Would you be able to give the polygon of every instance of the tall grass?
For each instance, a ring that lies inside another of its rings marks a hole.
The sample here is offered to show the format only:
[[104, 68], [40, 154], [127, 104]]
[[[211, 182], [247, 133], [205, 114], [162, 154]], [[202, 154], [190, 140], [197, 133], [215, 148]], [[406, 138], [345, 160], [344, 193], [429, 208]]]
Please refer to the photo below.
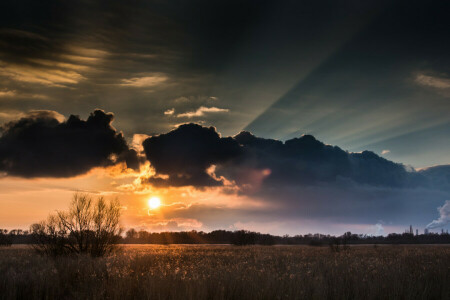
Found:
[[238, 247], [228, 246], [160, 246], [124, 246], [122, 252], [109, 257], [93, 258], [87, 256], [46, 258], [24, 247], [0, 248], [0, 299], [7, 299], [450, 299], [450, 246], [385, 246], [379, 247], [355, 246], [345, 251], [333, 252], [326, 248], [299, 246], [277, 246], [273, 247], [255, 246]]

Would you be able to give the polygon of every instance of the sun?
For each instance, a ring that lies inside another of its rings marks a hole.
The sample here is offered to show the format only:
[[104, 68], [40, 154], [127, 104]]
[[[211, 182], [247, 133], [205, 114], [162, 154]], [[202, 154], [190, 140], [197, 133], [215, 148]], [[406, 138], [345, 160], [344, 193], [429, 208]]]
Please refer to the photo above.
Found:
[[152, 197], [148, 200], [148, 205], [150, 208], [151, 209], [156, 209], [160, 207], [161, 205], [161, 201], [159, 197], [154, 196]]

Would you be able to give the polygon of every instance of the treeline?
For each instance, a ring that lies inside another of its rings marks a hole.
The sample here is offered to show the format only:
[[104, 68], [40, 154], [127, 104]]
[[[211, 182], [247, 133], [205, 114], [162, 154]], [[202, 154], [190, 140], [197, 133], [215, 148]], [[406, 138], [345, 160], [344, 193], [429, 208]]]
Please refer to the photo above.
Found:
[[337, 236], [318, 234], [311, 234], [291, 236], [286, 235], [282, 236], [277, 236], [242, 230], [234, 231], [216, 230], [208, 233], [200, 231], [170, 232], [157, 232], [137, 231], [130, 228], [120, 242], [126, 244], [223, 244], [246, 245], [258, 244], [261, 245], [308, 245], [317, 246], [335, 244], [435, 244], [443, 244], [450, 243], [450, 234], [444, 232], [440, 234], [432, 233], [419, 235], [415, 235], [407, 233], [400, 234], [392, 233], [387, 236], [374, 236], [358, 234], [354, 234], [347, 232], [341, 236]]
[[[387, 236], [375, 236], [356, 234], [348, 232], [341, 236], [337, 236], [318, 234], [311, 234], [291, 236], [277, 236], [242, 230], [234, 231], [217, 230], [210, 232], [197, 231], [167, 232], [158, 232], [138, 231], [131, 229], [125, 233], [125, 236], [116, 236], [115, 243], [124, 244], [222, 244], [245, 245], [309, 245], [313, 246], [363, 244], [446, 244], [450, 243], [450, 234], [446, 233], [433, 233], [417, 235], [406, 233], [398, 234], [393, 232]], [[8, 231], [0, 229], [0, 245], [23, 244], [33, 244], [36, 240], [36, 235], [27, 231], [17, 230]]]

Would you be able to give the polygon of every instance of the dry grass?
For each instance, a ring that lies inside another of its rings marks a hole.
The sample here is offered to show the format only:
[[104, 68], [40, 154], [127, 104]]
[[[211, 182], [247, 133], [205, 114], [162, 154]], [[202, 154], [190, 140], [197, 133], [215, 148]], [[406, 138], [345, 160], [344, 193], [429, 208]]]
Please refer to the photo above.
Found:
[[0, 299], [7, 299], [288, 299], [450, 299], [450, 246], [384, 246], [376, 248], [369, 246], [355, 246], [346, 251], [334, 253], [327, 248], [318, 248], [303, 246], [278, 246], [272, 247], [254, 246], [244, 247], [222, 246], [124, 246], [122, 252], [110, 257], [93, 259], [88, 257], [50, 259], [38, 255], [24, 247], [0, 248]]

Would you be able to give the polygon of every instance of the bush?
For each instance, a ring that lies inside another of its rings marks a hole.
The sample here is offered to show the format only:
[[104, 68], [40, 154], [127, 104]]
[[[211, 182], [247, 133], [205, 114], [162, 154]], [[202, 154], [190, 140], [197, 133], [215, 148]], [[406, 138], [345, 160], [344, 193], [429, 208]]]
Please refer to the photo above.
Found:
[[120, 205], [118, 200], [112, 200], [108, 202], [101, 196], [95, 201], [87, 194], [76, 193], [74, 196], [68, 211], [59, 211], [54, 215], [50, 215], [47, 220], [32, 225], [30, 229], [34, 240], [34, 248], [37, 252], [48, 255], [53, 256], [69, 254], [88, 254], [95, 257], [109, 254], [117, 248], [116, 243], [119, 239], [122, 231], [119, 225], [120, 213]]

